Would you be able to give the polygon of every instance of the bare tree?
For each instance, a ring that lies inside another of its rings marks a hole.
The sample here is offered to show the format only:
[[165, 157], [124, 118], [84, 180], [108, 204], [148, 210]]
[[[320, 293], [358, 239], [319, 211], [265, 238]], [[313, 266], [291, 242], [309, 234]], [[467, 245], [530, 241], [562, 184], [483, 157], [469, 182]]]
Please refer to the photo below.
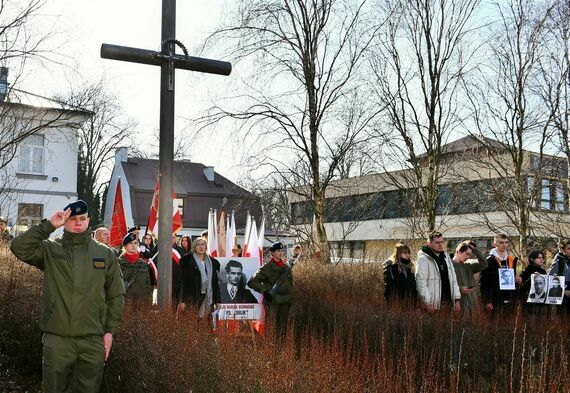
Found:
[[[569, 133], [570, 123], [570, 3], [566, 1], [556, 1], [552, 6], [549, 17], [546, 21], [545, 31], [542, 42], [546, 55], [538, 57], [539, 74], [536, 86], [536, 91], [541, 101], [546, 107], [552, 120], [550, 124], [553, 129], [554, 144], [559, 148], [555, 151], [565, 155], [567, 167], [567, 178], [570, 173], [570, 137]], [[568, 194], [570, 195], [570, 179], [567, 179]]]
[[[545, 184], [544, 176], [552, 176], [556, 171], [557, 159], [545, 155], [550, 137], [550, 128], [554, 113], [537, 99], [535, 88], [540, 71], [540, 60], [545, 54], [543, 43], [547, 21], [552, 11], [552, 7], [541, 8], [539, 3], [526, 0], [510, 0], [496, 5], [500, 22], [492, 31], [493, 40], [490, 41], [488, 62], [470, 88], [472, 92], [469, 98], [473, 108], [474, 123], [479, 142], [486, 151], [487, 160], [478, 160], [475, 164], [481, 173], [487, 173], [490, 180], [484, 196], [490, 195], [495, 211], [499, 211], [506, 217], [506, 221], [497, 215], [482, 214], [485, 223], [492, 232], [512, 232], [519, 237], [520, 254], [526, 255], [532, 237], [542, 233], [544, 227], [540, 215], [536, 215], [536, 209], [540, 208], [539, 195]], [[532, 148], [536, 150], [534, 154], [527, 152]]]
[[[472, 69], [477, 48], [469, 44], [469, 37], [475, 37], [474, 19], [480, 0], [383, 0], [378, 3], [392, 16], [377, 43], [371, 62], [376, 79], [376, 89], [379, 105], [386, 107], [384, 122], [380, 124], [379, 134], [384, 135], [386, 142], [380, 164], [388, 173], [389, 181], [403, 192], [399, 208], [410, 210], [409, 218], [412, 235], [417, 238], [423, 238], [426, 232], [436, 229], [438, 187], [446, 173], [442, 149], [451, 135], [459, 130], [464, 116], [462, 103], [462, 80]], [[394, 169], [405, 169], [395, 173]]]
[[[256, 151], [256, 165], [270, 167], [269, 171], [283, 180], [288, 187], [311, 203], [314, 217], [312, 238], [324, 261], [329, 261], [328, 239], [324, 223], [325, 200], [327, 188], [336, 175], [340, 163], [355, 145], [364, 144], [368, 138], [367, 129], [378, 110], [368, 104], [365, 82], [358, 78], [365, 54], [383, 23], [378, 19], [372, 21], [366, 0], [333, 0], [311, 1], [295, 0], [251, 1], [237, 1], [238, 16], [229, 26], [214, 33], [209, 42], [224, 40], [230, 43], [233, 57], [244, 60], [255, 59], [252, 63], [255, 77], [249, 80], [249, 88], [254, 92], [238, 97], [240, 101], [250, 103], [247, 107], [233, 110], [216, 105], [204, 120], [209, 125], [229, 117], [238, 120], [243, 134], [262, 142], [264, 150]], [[368, 110], [355, 119], [351, 127], [340, 127], [342, 110], [355, 98]]]
[[135, 127], [135, 123], [124, 115], [117, 98], [106, 90], [105, 81], [101, 78], [99, 81], [82, 85], [71, 89], [67, 96], [61, 99], [75, 107], [80, 107], [91, 112], [92, 116], [78, 130], [79, 145], [78, 170], [78, 195], [88, 203], [92, 211], [90, 215], [94, 225], [102, 221], [101, 212], [101, 197], [107, 182], [102, 180], [103, 175], [106, 171], [110, 172], [115, 151], [118, 147], [133, 144], [133, 135]]

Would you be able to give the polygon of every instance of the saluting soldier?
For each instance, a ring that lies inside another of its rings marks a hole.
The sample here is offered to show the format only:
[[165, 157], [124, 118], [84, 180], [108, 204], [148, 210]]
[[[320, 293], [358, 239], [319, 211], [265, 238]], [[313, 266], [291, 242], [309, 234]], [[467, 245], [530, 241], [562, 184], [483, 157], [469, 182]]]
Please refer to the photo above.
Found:
[[[267, 314], [271, 313], [275, 316], [278, 331], [280, 335], [284, 335], [287, 328], [287, 322], [290, 309], [293, 300], [292, 293], [293, 281], [291, 269], [284, 259], [284, 245], [280, 242], [276, 242], [271, 245], [269, 249], [271, 256], [271, 260], [258, 269], [248, 282], [248, 286], [258, 292], [263, 294], [264, 298], [264, 305], [266, 306]], [[279, 284], [273, 288], [277, 282]]]
[[156, 284], [155, 269], [151, 268], [152, 261], [147, 261], [141, 258], [138, 241], [135, 233], [128, 233], [124, 238], [122, 242], [123, 251], [119, 258], [119, 263], [122, 272], [125, 288], [125, 297], [128, 299], [147, 301], [149, 304], [152, 303], [152, 293], [153, 289]]
[[[87, 204], [79, 199], [53, 214], [49, 220], [45, 219], [14, 239], [11, 244], [11, 250], [19, 259], [44, 271], [42, 308], [39, 324], [43, 333], [43, 378], [44, 392], [99, 392], [105, 363], [111, 349], [113, 334], [118, 327], [122, 314], [124, 302], [124, 288], [120, 270], [113, 250], [91, 238]], [[63, 237], [49, 240], [49, 235], [62, 225], [64, 229]]]

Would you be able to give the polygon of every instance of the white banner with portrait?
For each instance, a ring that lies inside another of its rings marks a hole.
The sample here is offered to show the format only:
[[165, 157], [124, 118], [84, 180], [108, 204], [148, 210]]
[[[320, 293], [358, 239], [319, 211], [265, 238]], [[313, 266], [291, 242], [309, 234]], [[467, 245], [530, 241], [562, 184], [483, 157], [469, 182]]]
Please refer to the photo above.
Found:
[[264, 315], [263, 302], [263, 295], [254, 291], [247, 286], [247, 282], [259, 268], [259, 258], [255, 257], [245, 258], [227, 257], [217, 258], [220, 264], [220, 279], [219, 283], [220, 293], [220, 305], [214, 317], [218, 320], [253, 320], [258, 321], [263, 320]]

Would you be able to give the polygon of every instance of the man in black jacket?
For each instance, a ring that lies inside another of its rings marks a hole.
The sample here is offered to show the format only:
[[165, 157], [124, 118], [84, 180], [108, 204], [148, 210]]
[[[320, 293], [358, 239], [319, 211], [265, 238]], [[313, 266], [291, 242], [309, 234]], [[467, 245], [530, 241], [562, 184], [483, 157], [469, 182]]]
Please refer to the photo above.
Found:
[[494, 247], [487, 258], [488, 267], [481, 272], [480, 284], [483, 301], [486, 310], [492, 312], [497, 309], [510, 310], [514, 308], [516, 290], [501, 290], [500, 283], [499, 269], [512, 269], [513, 276], [515, 277], [515, 284], [517, 287], [522, 283], [522, 279], [516, 276], [518, 258], [509, 254], [508, 248], [509, 244], [509, 238], [504, 234], [497, 234], [494, 238]]

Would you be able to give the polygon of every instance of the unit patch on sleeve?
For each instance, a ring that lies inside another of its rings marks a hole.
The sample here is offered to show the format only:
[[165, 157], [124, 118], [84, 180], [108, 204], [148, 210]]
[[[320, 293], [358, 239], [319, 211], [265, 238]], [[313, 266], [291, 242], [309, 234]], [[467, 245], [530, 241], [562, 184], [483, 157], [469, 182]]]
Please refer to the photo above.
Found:
[[96, 269], [100, 269], [104, 270], [106, 267], [105, 262], [105, 258], [93, 258], [93, 267]]

